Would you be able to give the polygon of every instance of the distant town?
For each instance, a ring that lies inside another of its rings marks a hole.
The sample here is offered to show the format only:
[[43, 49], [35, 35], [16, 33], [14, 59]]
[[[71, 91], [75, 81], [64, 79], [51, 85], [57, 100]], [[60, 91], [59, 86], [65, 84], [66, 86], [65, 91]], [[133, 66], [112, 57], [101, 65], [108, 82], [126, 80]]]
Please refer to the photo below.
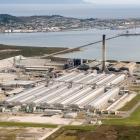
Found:
[[132, 28], [136, 28], [140, 27], [140, 19], [99, 19], [93, 18], [85, 19], [81, 19], [69, 17], [64, 17], [59, 15], [45, 16], [30, 16], [18, 17], [6, 14], [0, 14], [0, 32], [5, 33], [21, 33], [44, 32], [54, 32], [67, 30], [82, 29], [88, 29], [92, 28], [101, 29], [122, 30], [130, 29]]

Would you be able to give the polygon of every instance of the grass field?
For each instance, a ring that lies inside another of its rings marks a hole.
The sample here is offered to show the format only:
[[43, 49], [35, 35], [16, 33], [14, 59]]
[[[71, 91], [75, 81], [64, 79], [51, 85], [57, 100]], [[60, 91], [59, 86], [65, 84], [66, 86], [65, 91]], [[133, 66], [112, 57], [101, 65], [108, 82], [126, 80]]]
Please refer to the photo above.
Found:
[[27, 123], [13, 122], [0, 122], [0, 127], [36, 127], [49, 128], [55, 128], [58, 126], [56, 125], [48, 124], [34, 123]]
[[78, 126], [74, 126], [71, 125], [67, 126], [62, 127], [66, 130], [75, 130], [86, 131], [90, 131], [95, 130], [96, 127], [92, 125]]
[[104, 125], [97, 127], [89, 125], [90, 126], [66, 126], [64, 127], [55, 134], [48, 138], [47, 140], [140, 140], [140, 107], [138, 107], [131, 115], [131, 116], [125, 119], [111, 119], [103, 120], [103, 123]]
[[117, 118], [103, 120], [103, 125], [98, 127], [96, 126], [89, 125], [85, 126], [65, 126], [57, 132], [47, 139], [48, 140], [140, 140], [140, 107], [138, 107], [131, 115], [131, 116], [125, 119], [120, 119], [122, 118], [115, 119]]
[[0, 44], [0, 59], [4, 59], [10, 57], [16, 56], [18, 55], [22, 55], [26, 57], [41, 56], [43, 56], [45, 54], [49, 54], [64, 50], [65, 49], [67, 48], [48, 47], [36, 47], [20, 46], [4, 45]]
[[66, 130], [57, 132], [57, 133], [58, 134], [53, 137], [48, 138], [45, 140], [140, 140], [140, 126], [131, 126], [109, 125], [103, 125], [99, 127], [98, 127], [94, 130], [87, 131], [75, 130]]
[[130, 85], [129, 90], [134, 91], [140, 93], [140, 86], [134, 85], [132, 86], [131, 87]]
[[123, 111], [128, 111], [134, 107], [139, 101], [140, 103], [140, 94], [137, 94], [134, 98], [123, 107], [120, 109], [118, 110]]
[[120, 119], [122, 118], [115, 119], [117, 118], [103, 120], [103, 125], [98, 127], [89, 125], [90, 126], [67, 126], [63, 127], [57, 132], [47, 139], [45, 140], [140, 140], [140, 107], [138, 107], [131, 115], [131, 116], [125, 119]]
[[[96, 127], [91, 125], [88, 125], [84, 126], [65, 126], [60, 129], [55, 133], [45, 140], [79, 140], [80, 137], [80, 139], [82, 138], [81, 135], [86, 133], [87, 134], [90, 132], [94, 132]], [[84, 135], [86, 136], [82, 135], [86, 138], [88, 136]]]
[[126, 125], [130, 126], [128, 125], [133, 126], [140, 126], [140, 107], [138, 107], [132, 114], [130, 117], [123, 119], [119, 118], [121, 119], [111, 119], [105, 120], [102, 122], [106, 125]]
[[104, 125], [99, 127], [95, 130], [89, 131], [71, 130], [66, 130], [61, 132], [58, 136], [46, 139], [47, 140], [140, 140], [140, 126], [131, 126], [109, 125]]

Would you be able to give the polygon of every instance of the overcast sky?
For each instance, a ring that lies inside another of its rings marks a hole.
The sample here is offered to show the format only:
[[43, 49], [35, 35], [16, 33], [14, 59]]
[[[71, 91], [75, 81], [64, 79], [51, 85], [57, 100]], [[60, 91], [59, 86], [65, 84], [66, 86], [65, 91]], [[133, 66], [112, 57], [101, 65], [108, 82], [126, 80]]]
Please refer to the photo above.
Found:
[[0, 0], [0, 3], [3, 4], [16, 4], [25, 3], [23, 4], [29, 3], [27, 4], [31, 3], [35, 3], [33, 4], [37, 3], [42, 4], [40, 3], [51, 4], [87, 4], [85, 3], [99, 4], [100, 6], [100, 4], [104, 5], [102, 4], [108, 4], [106, 5], [111, 4], [124, 4], [122, 5], [126, 4], [129, 5], [127, 4], [131, 4], [135, 5], [140, 4], [140, 0]]
[[17, 16], [22, 16], [41, 15], [53, 15], [57, 14], [58, 15], [74, 17], [83, 18], [92, 18], [90, 17], [97, 18], [135, 18], [140, 18], [140, 0], [0, 0], [0, 14], [9, 14]]
[[140, 0], [83, 0], [83, 2], [91, 3], [96, 4], [120, 4], [118, 5], [123, 4], [123, 5], [126, 4], [124, 5], [132, 4], [137, 5], [135, 4], [140, 4]]

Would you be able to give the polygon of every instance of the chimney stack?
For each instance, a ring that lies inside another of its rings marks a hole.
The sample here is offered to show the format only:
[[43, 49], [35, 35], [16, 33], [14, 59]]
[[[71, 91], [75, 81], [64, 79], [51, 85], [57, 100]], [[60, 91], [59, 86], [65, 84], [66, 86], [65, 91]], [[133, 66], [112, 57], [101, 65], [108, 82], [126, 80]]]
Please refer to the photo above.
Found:
[[106, 44], [105, 43], [106, 39], [106, 35], [103, 35], [102, 46], [102, 70], [104, 73], [106, 66], [105, 62], [106, 64]]

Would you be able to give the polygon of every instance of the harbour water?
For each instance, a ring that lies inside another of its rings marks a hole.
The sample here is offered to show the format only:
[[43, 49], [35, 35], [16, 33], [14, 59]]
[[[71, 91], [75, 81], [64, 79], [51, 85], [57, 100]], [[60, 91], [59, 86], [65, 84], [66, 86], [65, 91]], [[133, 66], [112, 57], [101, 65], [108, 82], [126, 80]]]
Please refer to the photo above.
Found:
[[[103, 30], [91, 29], [89, 30], [69, 31], [61, 32], [41, 33], [11, 33], [9, 34], [5, 33], [1, 33], [0, 36], [0, 44], [15, 45], [30, 46], [49, 47], [68, 47], [70, 48], [75, 47], [89, 43], [100, 40], [102, 39], [102, 35], [106, 33], [107, 37], [111, 37], [112, 36], [126, 31], [122, 30]], [[107, 50], [107, 59], [112, 60], [117, 60], [136, 61], [140, 61], [140, 36], [124, 36], [117, 38], [106, 42]], [[63, 57], [78, 58], [95, 59], [100, 60], [101, 58], [101, 44], [96, 44], [83, 49], [81, 51], [77, 52], [70, 53], [65, 55], [60, 55]], [[131, 32], [135, 32], [136, 29], [132, 29]], [[140, 33], [140, 29], [138, 29], [136, 31]]]

